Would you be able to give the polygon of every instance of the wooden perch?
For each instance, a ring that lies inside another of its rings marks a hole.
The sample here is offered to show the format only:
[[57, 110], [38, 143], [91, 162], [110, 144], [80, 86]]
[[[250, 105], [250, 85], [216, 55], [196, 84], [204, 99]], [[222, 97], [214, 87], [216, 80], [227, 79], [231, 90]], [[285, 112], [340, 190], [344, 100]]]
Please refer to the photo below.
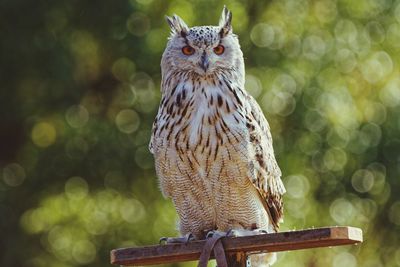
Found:
[[[272, 252], [296, 250], [302, 249], [344, 245], [359, 243], [363, 241], [362, 230], [358, 228], [350, 227], [328, 227], [324, 228], [319, 228], [303, 230], [258, 235], [241, 237], [225, 237], [221, 240], [224, 248], [227, 255], [243, 255], [267, 252]], [[132, 265], [152, 265], [169, 263], [187, 261], [198, 260], [204, 245], [205, 240], [190, 242], [186, 244], [172, 244], [149, 246], [133, 248], [126, 248], [116, 249], [111, 251], [111, 263], [125, 266]]]

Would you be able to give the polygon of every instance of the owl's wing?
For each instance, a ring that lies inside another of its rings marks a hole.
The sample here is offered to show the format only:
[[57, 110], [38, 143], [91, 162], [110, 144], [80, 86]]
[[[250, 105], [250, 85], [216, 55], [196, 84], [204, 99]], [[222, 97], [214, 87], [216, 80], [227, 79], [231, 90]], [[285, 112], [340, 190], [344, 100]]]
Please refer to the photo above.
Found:
[[159, 126], [160, 121], [162, 114], [164, 106], [164, 102], [165, 102], [164, 98], [163, 98], [159, 106], [159, 108], [155, 119], [152, 126], [151, 136], [148, 148], [149, 148], [150, 153], [153, 154], [155, 153], [154, 142], [155, 144], [155, 135]]
[[275, 230], [278, 230], [279, 224], [282, 220], [283, 214], [283, 203], [282, 196], [286, 191], [281, 179], [281, 171], [276, 161], [274, 154], [272, 143], [272, 138], [269, 125], [259, 105], [252, 96], [248, 95], [248, 102], [250, 106], [250, 113], [247, 117], [250, 136], [250, 146], [254, 152], [254, 158], [251, 160], [250, 165], [253, 169], [251, 178], [252, 182], [260, 194], [263, 201], [264, 206], [269, 214]]
[[157, 128], [157, 122], [158, 114], [156, 118], [157, 119], [153, 122], [151, 136], [150, 140], [149, 145], [148, 147], [151, 154], [154, 154], [154, 142], [155, 132]]

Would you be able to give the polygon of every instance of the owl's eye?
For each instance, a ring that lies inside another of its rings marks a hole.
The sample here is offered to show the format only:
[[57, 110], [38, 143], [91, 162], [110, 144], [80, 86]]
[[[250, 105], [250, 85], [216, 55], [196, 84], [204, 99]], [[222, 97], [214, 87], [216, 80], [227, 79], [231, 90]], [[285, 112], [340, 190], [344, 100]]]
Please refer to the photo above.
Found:
[[218, 55], [219, 55], [223, 54], [225, 49], [223, 45], [219, 45], [214, 48], [214, 53]]
[[190, 55], [194, 54], [195, 51], [194, 48], [193, 48], [190, 46], [184, 46], [182, 49], [182, 53], [186, 55]]

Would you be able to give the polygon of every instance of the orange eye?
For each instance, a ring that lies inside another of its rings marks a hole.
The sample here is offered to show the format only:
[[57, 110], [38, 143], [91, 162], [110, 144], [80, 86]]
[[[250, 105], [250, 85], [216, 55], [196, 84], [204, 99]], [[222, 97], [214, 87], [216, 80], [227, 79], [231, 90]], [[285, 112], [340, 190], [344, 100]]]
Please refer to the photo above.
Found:
[[182, 49], [182, 53], [186, 55], [190, 55], [194, 54], [195, 50], [190, 46], [184, 46]]
[[225, 49], [223, 45], [219, 45], [214, 48], [214, 53], [218, 55], [219, 55], [223, 54]]

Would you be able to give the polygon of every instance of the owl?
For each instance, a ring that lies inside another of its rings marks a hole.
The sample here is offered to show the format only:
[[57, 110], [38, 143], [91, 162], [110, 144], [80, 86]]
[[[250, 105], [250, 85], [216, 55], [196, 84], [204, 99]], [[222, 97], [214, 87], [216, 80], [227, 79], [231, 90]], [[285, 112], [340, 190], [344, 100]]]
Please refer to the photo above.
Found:
[[[282, 195], [286, 192], [281, 179], [281, 172], [274, 155], [270, 127], [258, 104], [245, 89], [245, 74], [243, 54], [240, 47], [237, 36], [233, 33], [231, 24], [232, 13], [224, 7], [218, 26], [198, 26], [189, 28], [179, 16], [166, 17], [172, 31], [161, 61], [162, 80], [161, 85], [162, 98], [153, 126], [149, 148], [155, 159], [155, 167], [163, 195], [171, 199], [179, 216], [179, 229], [182, 236], [190, 234], [197, 239], [203, 239], [208, 231], [252, 230], [261, 229], [267, 232], [276, 232], [282, 219], [283, 213]], [[252, 259], [253, 266], [267, 266], [273, 262], [275, 257], [271, 254], [265, 254]]]

